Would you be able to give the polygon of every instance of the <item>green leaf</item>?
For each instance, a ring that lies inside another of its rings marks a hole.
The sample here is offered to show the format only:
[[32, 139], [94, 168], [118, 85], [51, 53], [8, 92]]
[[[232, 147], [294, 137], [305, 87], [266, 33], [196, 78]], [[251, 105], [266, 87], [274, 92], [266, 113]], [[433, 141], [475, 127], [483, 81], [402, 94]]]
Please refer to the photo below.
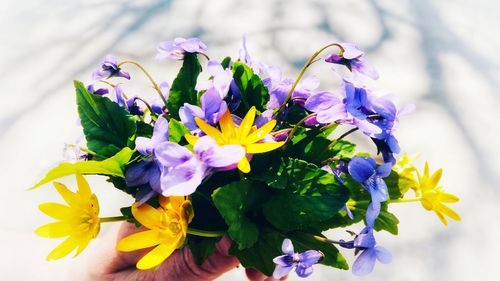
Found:
[[215, 245], [219, 239], [213, 238], [201, 237], [192, 235], [188, 235], [188, 245], [194, 258], [196, 263], [201, 266], [206, 259], [212, 254], [213, 254], [215, 249]]
[[415, 180], [398, 174], [398, 173], [393, 170], [389, 176], [385, 178], [384, 179], [388, 187], [389, 195], [390, 199], [397, 199], [402, 198], [405, 193], [412, 187], [414, 187], [416, 184]]
[[273, 262], [273, 258], [282, 255], [281, 249], [282, 241], [286, 237], [279, 233], [262, 227], [258, 241], [249, 248], [243, 249], [239, 249], [234, 243], [231, 247], [229, 253], [237, 257], [243, 267], [256, 269], [264, 274], [268, 276], [272, 276], [275, 266]]
[[[320, 263], [324, 265], [346, 270], [350, 268], [349, 267], [345, 259], [339, 251], [333, 244], [329, 243], [322, 242], [316, 239], [315, 239], [313, 235], [300, 232], [287, 234], [288, 238], [292, 240], [293, 245], [296, 252], [302, 252], [313, 249], [321, 251], [324, 255], [324, 257]], [[323, 237], [324, 236], [318, 233], [317, 236]]]
[[30, 189], [33, 189], [59, 178], [77, 173], [82, 174], [94, 174], [114, 176], [123, 178], [125, 166], [129, 161], [132, 156], [133, 151], [128, 147], [124, 148], [114, 156], [102, 161], [94, 161], [94, 160], [72, 163], [62, 163], [48, 172], [45, 177]]
[[235, 62], [233, 66], [233, 77], [236, 84], [241, 94], [241, 103], [237, 110], [239, 116], [243, 116], [253, 105], [258, 110], [262, 112], [266, 109], [266, 105], [269, 100], [269, 95], [267, 87], [265, 87], [262, 81], [258, 75], [254, 74], [252, 69], [244, 63], [240, 62]]
[[87, 142], [88, 148], [99, 156], [110, 157], [114, 155], [125, 147], [134, 148], [134, 138], [136, 131], [136, 124], [133, 117], [126, 110], [110, 100], [106, 97], [92, 94], [87, 90], [82, 82], [74, 81], [76, 92], [78, 111], [83, 129]]
[[179, 116], [178, 112], [180, 107], [187, 103], [194, 105], [197, 105], [197, 92], [195, 88], [198, 76], [201, 71], [201, 66], [198, 60], [196, 53], [186, 53], [184, 56], [183, 64], [172, 85], [169, 96], [167, 106], [170, 116], [179, 120]]
[[212, 195], [213, 202], [226, 222], [229, 227], [228, 232], [229, 236], [237, 243], [239, 249], [247, 248], [253, 245], [257, 240], [259, 236], [259, 232], [257, 227], [247, 216], [248, 211], [255, 210], [260, 203], [266, 198], [266, 193], [265, 186], [256, 182], [251, 182], [247, 180], [231, 183], [217, 189]]
[[184, 125], [184, 124], [172, 118], [169, 122], [169, 141], [177, 143], [179, 143], [185, 134], [191, 132]]
[[398, 229], [399, 219], [393, 214], [388, 211], [387, 207], [387, 203], [382, 203], [381, 210], [380, 214], [376, 220], [374, 225], [374, 229], [377, 231], [385, 230], [394, 235], [398, 235]]
[[225, 57], [221, 62], [221, 66], [225, 69], [227, 69], [230, 65], [231, 61], [231, 57], [227, 56], [229, 57]]

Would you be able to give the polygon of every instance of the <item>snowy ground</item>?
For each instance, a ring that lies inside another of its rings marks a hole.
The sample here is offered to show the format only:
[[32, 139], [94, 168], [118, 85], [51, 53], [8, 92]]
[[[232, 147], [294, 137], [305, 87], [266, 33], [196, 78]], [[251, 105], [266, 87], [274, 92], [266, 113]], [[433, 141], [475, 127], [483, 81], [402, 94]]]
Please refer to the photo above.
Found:
[[[248, 1], [211, 0], [175, 1], [65, 1], [61, 0], [29, 1], [0, 0], [0, 148], [0, 187], [2, 202], [0, 206], [0, 265], [0, 280], [68, 280], [66, 269], [78, 264], [78, 259], [46, 264], [44, 257], [57, 242], [34, 237], [33, 230], [47, 219], [36, 210], [39, 203], [53, 200], [56, 196], [54, 189], [44, 188], [30, 192], [24, 191], [61, 159], [61, 148], [65, 142], [71, 142], [78, 136], [72, 79], [86, 80], [105, 54], [111, 53], [143, 62], [159, 80], [172, 80], [176, 66], [157, 62], [153, 59], [158, 42], [180, 36], [197, 36], [207, 43], [211, 57], [220, 58], [228, 54], [237, 55], [243, 33], [247, 34], [249, 48], [254, 59], [282, 66], [292, 78], [309, 55], [319, 47], [331, 41], [355, 42], [367, 51], [367, 56], [382, 76], [375, 86], [393, 93], [400, 104], [415, 103], [418, 111], [403, 119], [398, 133], [402, 147], [408, 152], [421, 152], [420, 166], [426, 158], [434, 169], [443, 166], [445, 173], [442, 182], [446, 189], [463, 198], [456, 208], [464, 220], [444, 228], [433, 214], [425, 212], [419, 205], [395, 206], [392, 210], [400, 216], [400, 235], [395, 237], [385, 234], [378, 235], [379, 242], [393, 253], [395, 261], [391, 265], [377, 266], [373, 274], [362, 279], [368, 280], [496, 280], [500, 274], [497, 239], [500, 227], [496, 220], [500, 215], [500, 166], [496, 160], [500, 155], [500, 94], [500, 57], [495, 53], [499, 48], [500, 5], [491, 0], [467, 0], [445, 1], [417, 0], [391, 1], [387, 0], [313, 1], [274, 0]], [[114, 202], [102, 208], [103, 215], [116, 215], [117, 208], [130, 200], [93, 177], [94, 190], [103, 202]], [[350, 273], [319, 267], [310, 280], [359, 280]], [[240, 268], [224, 276], [221, 280], [242, 280], [244, 275]], [[330, 72], [318, 73], [325, 88], [329, 85]], [[352, 261], [351, 253], [345, 255]]]

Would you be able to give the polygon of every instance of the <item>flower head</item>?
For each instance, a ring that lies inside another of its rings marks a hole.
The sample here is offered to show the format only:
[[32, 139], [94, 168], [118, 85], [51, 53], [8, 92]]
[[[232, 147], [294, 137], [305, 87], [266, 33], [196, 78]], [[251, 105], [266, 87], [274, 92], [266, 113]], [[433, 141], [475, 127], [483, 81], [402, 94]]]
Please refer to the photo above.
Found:
[[392, 168], [400, 175], [398, 176], [403, 177], [411, 181], [413, 183], [409, 186], [416, 191], [417, 191], [417, 180], [414, 174], [417, 170], [413, 163], [418, 158], [417, 154], [413, 155], [409, 155], [405, 152], [404, 152], [401, 158], [397, 161], [395, 166]]
[[181, 38], [176, 38], [172, 41], [167, 41], [160, 44], [158, 48], [158, 53], [156, 57], [158, 59], [163, 59], [167, 58], [171, 59], [182, 60], [185, 53], [202, 53], [207, 51], [207, 46], [198, 38], [187, 38], [189, 39]]
[[426, 161], [423, 176], [418, 172], [418, 179], [417, 194], [420, 194], [422, 198], [421, 203], [425, 210], [434, 211], [444, 225], [447, 225], [447, 221], [446, 216], [459, 222], [461, 218], [457, 213], [443, 203], [454, 203], [459, 201], [458, 197], [452, 194], [446, 192], [441, 188], [443, 187], [438, 185], [442, 175], [442, 169], [439, 169], [430, 176], [428, 164]]
[[116, 247], [119, 251], [127, 252], [154, 247], [151, 251], [141, 258], [136, 265], [138, 269], [144, 270], [153, 268], [159, 265], [172, 254], [174, 250], [180, 248], [183, 244], [187, 234], [188, 225], [194, 217], [193, 209], [190, 201], [185, 197], [160, 197], [159, 201], [160, 206], [156, 209], [146, 203], [138, 207], [135, 203], [132, 206], [132, 213], [135, 219], [149, 230], [136, 233], [126, 237], [119, 241]]
[[388, 191], [387, 186], [383, 179], [389, 175], [391, 171], [391, 165], [387, 163], [382, 165], [375, 169], [376, 163], [373, 159], [365, 157], [353, 157], [348, 165], [348, 170], [351, 177], [362, 185], [371, 195], [371, 201], [366, 214], [366, 219], [367, 225], [373, 227], [374, 223], [380, 212], [380, 204], [388, 199]]
[[356, 75], [361, 74], [375, 80], [379, 78], [379, 76], [377, 72], [370, 64], [363, 60], [364, 54], [357, 46], [351, 43], [340, 43], [341, 49], [336, 55], [335, 53], [326, 58], [325, 61], [331, 63], [337, 64], [344, 65], [351, 71]]
[[118, 67], [118, 63], [115, 57], [111, 55], [107, 55], [101, 65], [101, 68], [93, 73], [92, 76], [93, 81], [97, 81], [103, 79], [103, 78], [116, 77], [121, 77], [130, 80], [130, 74], [127, 72], [123, 71]]
[[356, 256], [359, 251], [362, 251], [353, 264], [352, 270], [355, 275], [362, 276], [368, 274], [372, 272], [376, 261], [377, 260], [382, 263], [386, 264], [391, 262], [392, 258], [391, 254], [384, 248], [377, 245], [375, 238], [373, 234], [373, 229], [367, 225], [358, 235], [357, 234], [354, 240], [346, 242], [342, 241], [338, 244], [345, 248], [351, 249], [354, 248]]
[[294, 269], [299, 277], [305, 278], [311, 275], [313, 271], [312, 266], [320, 261], [323, 257], [323, 253], [319, 251], [315, 250], [309, 250], [302, 253], [295, 253], [293, 245], [290, 239], [284, 239], [282, 246], [282, 251], [285, 255], [278, 256], [272, 260], [276, 265], [273, 275], [273, 279], [279, 279], [285, 276]]
[[[254, 125], [256, 111], [256, 107], [252, 107], [243, 119], [239, 127], [236, 127], [229, 111], [226, 111], [219, 121], [220, 130], [213, 127], [208, 124], [203, 120], [199, 118], [195, 118], [195, 121], [199, 128], [206, 134], [210, 136], [220, 145], [239, 145], [243, 147], [246, 154], [255, 154], [268, 152], [281, 147], [284, 143], [283, 141], [275, 142], [259, 142], [262, 140], [272, 131], [276, 124], [276, 120], [271, 120], [258, 129]], [[239, 170], [246, 173], [250, 172], [250, 163], [246, 155], [237, 164]], [[196, 143], [198, 139], [197, 137], [190, 135], [185, 135], [186, 139], [192, 144]]]
[[219, 94], [221, 98], [225, 98], [230, 88], [231, 83], [233, 80], [233, 73], [229, 68], [225, 69], [222, 66], [219, 62], [211, 60], [207, 65], [207, 70], [210, 75], [213, 79], [198, 81], [196, 86], [196, 90], [199, 91], [212, 89], [216, 90]]
[[154, 126], [153, 133], [151, 138], [141, 137], [137, 137], [135, 142], [137, 151], [143, 155], [147, 156], [153, 154], [155, 149], [160, 143], [168, 141], [169, 133], [169, 123], [164, 117], [160, 116], [157, 120]]
[[194, 145], [193, 152], [182, 146], [176, 143], [170, 142], [161, 143], [156, 149], [155, 156], [161, 168], [160, 190], [155, 190], [165, 196], [182, 196], [192, 194], [201, 183], [204, 178], [214, 169], [223, 169], [234, 168], [240, 159], [245, 158], [245, 150], [239, 145], [234, 145], [230, 144], [224, 145], [219, 145], [209, 136], [205, 136], [198, 139]]
[[218, 92], [215, 88], [209, 88], [200, 98], [201, 107], [200, 107], [186, 103], [179, 109], [179, 115], [181, 120], [187, 128], [191, 131], [195, 131], [199, 130], [194, 118], [200, 118], [204, 120], [211, 125], [215, 125], [227, 110], [227, 105]]
[[96, 237], [100, 229], [99, 208], [97, 197], [92, 193], [88, 184], [84, 177], [80, 174], [76, 174], [78, 188], [77, 192], [73, 193], [64, 185], [54, 181], [54, 185], [59, 194], [61, 195], [68, 205], [64, 205], [59, 203], [45, 203], [39, 205], [39, 209], [44, 213], [58, 221], [44, 225], [35, 230], [36, 234], [42, 237], [51, 238], [61, 238], [66, 236], [70, 236], [46, 256], [48, 260], [57, 260], [69, 254], [74, 250], [77, 249], [75, 256], [81, 253], [86, 247], [92, 239]]

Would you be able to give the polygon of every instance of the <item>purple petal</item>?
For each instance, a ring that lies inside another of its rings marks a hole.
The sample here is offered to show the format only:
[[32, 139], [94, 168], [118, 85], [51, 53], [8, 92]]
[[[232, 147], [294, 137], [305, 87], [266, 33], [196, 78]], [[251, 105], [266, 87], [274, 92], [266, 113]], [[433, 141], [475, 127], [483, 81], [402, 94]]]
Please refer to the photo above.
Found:
[[355, 261], [352, 266], [352, 273], [358, 276], [363, 276], [368, 274], [372, 272], [375, 264], [376, 258], [376, 252], [373, 248], [369, 248], [371, 249], [364, 250], [358, 257]]
[[391, 151], [391, 152], [396, 153], [396, 154], [400, 152], [400, 149], [398, 141], [393, 135], [389, 135], [385, 140], [388, 146]]
[[348, 60], [355, 59], [360, 57], [364, 54], [355, 44], [351, 43], [340, 43], [343, 49], [342, 56], [343, 57]]
[[353, 246], [357, 248], [371, 248], [375, 247], [376, 243], [376, 242], [375, 238], [373, 234], [373, 230], [371, 227], [367, 226], [358, 234], [354, 240], [354, 242]]
[[168, 141], [169, 133], [169, 123], [167, 119], [166, 119], [162, 116], [160, 116], [157, 120], [154, 126], [151, 142], [153, 146], [157, 146], [159, 144], [163, 142]]
[[181, 165], [185, 163], [193, 158], [193, 153], [186, 148], [176, 143], [170, 142], [164, 142], [157, 146], [155, 150], [155, 154], [156, 158], [161, 165], [165, 167], [175, 167]]
[[210, 167], [221, 168], [225, 167], [230, 166], [239, 162], [245, 155], [245, 149], [240, 145], [230, 145], [218, 146], [215, 141], [210, 136], [206, 136], [199, 139], [196, 143], [194, 147], [195, 153], [204, 164]]
[[320, 79], [317, 77], [312, 75], [308, 75], [301, 80], [298, 86], [300, 87], [298, 88], [308, 91], [312, 91], [318, 88], [320, 84]]
[[362, 183], [363, 183], [372, 176], [375, 172], [374, 168], [376, 164], [374, 160], [370, 158], [362, 157], [353, 157], [349, 163], [348, 165], [348, 169], [349, 173], [357, 182]]
[[153, 154], [153, 147], [151, 139], [143, 137], [137, 137], [135, 141], [136, 148], [138, 152], [145, 156]]
[[306, 267], [298, 265], [296, 269], [296, 272], [299, 277], [304, 278], [305, 278], [309, 276], [313, 273], [313, 268], [311, 267]]
[[191, 194], [195, 192], [197, 188], [201, 183], [205, 174], [205, 167], [195, 159], [193, 159], [185, 164], [163, 172], [161, 178], [161, 187], [163, 196], [186, 196]]
[[143, 204], [157, 194], [157, 193], [148, 186], [142, 186], [138, 191], [135, 197], [136, 202], [137, 206], [139, 206]]
[[195, 122], [195, 117], [201, 118], [204, 119], [205, 115], [203, 110], [199, 107], [186, 103], [181, 107], [179, 109], [179, 116], [184, 125], [191, 131], [198, 129], [198, 127], [196, 123]]
[[294, 253], [294, 248], [291, 240], [289, 239], [284, 239], [282, 243], [282, 247], [281, 248], [283, 253], [290, 255], [293, 255]]
[[293, 268], [293, 266], [283, 266], [277, 265], [273, 273], [273, 278], [278, 280], [282, 278], [283, 277], [287, 276]]
[[327, 110], [321, 111], [318, 113], [316, 118], [319, 123], [323, 124], [327, 124], [339, 121], [344, 119], [347, 118], [347, 114], [345, 106], [342, 102], [333, 106]]
[[375, 222], [375, 221], [379, 215], [380, 211], [380, 202], [378, 202], [372, 201], [369, 205], [367, 209], [366, 216], [366, 222], [369, 227], [373, 227]]
[[337, 104], [342, 104], [342, 100], [334, 94], [329, 92], [320, 92], [310, 96], [306, 101], [305, 104], [305, 108], [310, 111], [315, 112], [326, 110]]
[[294, 256], [286, 254], [288, 255], [284, 255], [276, 257], [273, 260], [273, 262], [277, 265], [285, 267], [289, 267], [293, 266], [294, 260], [293, 262], [293, 257]]
[[151, 163], [153, 161], [147, 160], [140, 162], [132, 165], [126, 170], [125, 175], [126, 182], [128, 186], [137, 186], [142, 185], [148, 183], [149, 179], [148, 177], [147, 170], [150, 169]]
[[384, 264], [387, 264], [391, 262], [392, 260], [392, 256], [390, 252], [386, 249], [382, 247], [378, 246], [380, 247], [375, 247], [376, 255], [378, 261]]
[[305, 267], [309, 267], [317, 263], [322, 257], [323, 259], [323, 255], [320, 251], [314, 250], [309, 250], [299, 254], [299, 261], [300, 259], [299, 265], [301, 265]]
[[358, 72], [374, 80], [375, 80], [379, 79], [379, 75], [378, 73], [372, 65], [365, 61], [361, 61], [361, 60], [356, 59], [351, 61], [351, 66], [354, 73]]
[[382, 131], [379, 127], [371, 123], [366, 120], [362, 120], [356, 119], [354, 121], [354, 125], [358, 127], [362, 132], [368, 135], [375, 135], [381, 133]]
[[377, 168], [376, 174], [381, 177], [385, 177], [389, 176], [392, 170], [392, 165], [390, 163], [386, 163], [381, 165]]

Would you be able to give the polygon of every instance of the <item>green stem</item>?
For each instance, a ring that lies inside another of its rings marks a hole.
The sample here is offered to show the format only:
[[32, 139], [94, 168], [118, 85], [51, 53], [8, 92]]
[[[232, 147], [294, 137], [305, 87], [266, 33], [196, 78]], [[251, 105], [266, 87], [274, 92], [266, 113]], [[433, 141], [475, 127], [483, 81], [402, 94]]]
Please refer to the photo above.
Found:
[[[406, 203], [419, 202], [424, 198], [420, 197], [416, 197], [412, 198], [408, 198], [396, 199], [388, 200], [385, 202], [390, 203]], [[368, 200], [363, 200], [359, 201], [348, 201], [347, 203], [348, 207], [353, 207], [357, 205], [358, 204], [368, 204], [371, 202]]]
[[99, 219], [101, 223], [114, 222], [123, 221], [127, 219], [123, 216], [116, 216], [114, 217], [104, 217]]
[[220, 237], [224, 235], [226, 233], [223, 231], [213, 231], [201, 230], [192, 228], [188, 228], [187, 233], [192, 235], [204, 237]]
[[309, 115], [303, 118], [298, 122], [295, 125], [290, 132], [288, 137], [286, 141], [286, 144], [282, 147], [285, 147], [290, 141], [298, 129], [300, 125], [301, 125], [312, 115]]
[[167, 101], [163, 94], [162, 94], [161, 90], [158, 85], [154, 80], [147, 70], [141, 65], [138, 63], [134, 61], [124, 61], [118, 64], [118, 67], [125, 64], [130, 64], [134, 65], [140, 69], [147, 77], [150, 81], [153, 86], [153, 87], [159, 95], [163, 102], [164, 102], [165, 106], [167, 105]]
[[316, 58], [325, 50], [333, 46], [339, 47], [343, 52], [343, 48], [337, 43], [333, 43], [325, 46], [320, 49], [313, 54], [308, 60], [302, 68], [297, 78], [291, 88], [285, 100], [276, 113], [276, 116], [278, 120], [282, 111], [283, 111], [287, 104], [290, 100], [294, 91], [301, 79], [305, 73], [308, 67], [314, 63]]
[[333, 147], [336, 143], [349, 135], [354, 132], [358, 130], [359, 128], [355, 127], [357, 128], [354, 128], [348, 131], [343, 134], [338, 138], [332, 141], [332, 143], [330, 143], [328, 147], [330, 148], [334, 148]]

